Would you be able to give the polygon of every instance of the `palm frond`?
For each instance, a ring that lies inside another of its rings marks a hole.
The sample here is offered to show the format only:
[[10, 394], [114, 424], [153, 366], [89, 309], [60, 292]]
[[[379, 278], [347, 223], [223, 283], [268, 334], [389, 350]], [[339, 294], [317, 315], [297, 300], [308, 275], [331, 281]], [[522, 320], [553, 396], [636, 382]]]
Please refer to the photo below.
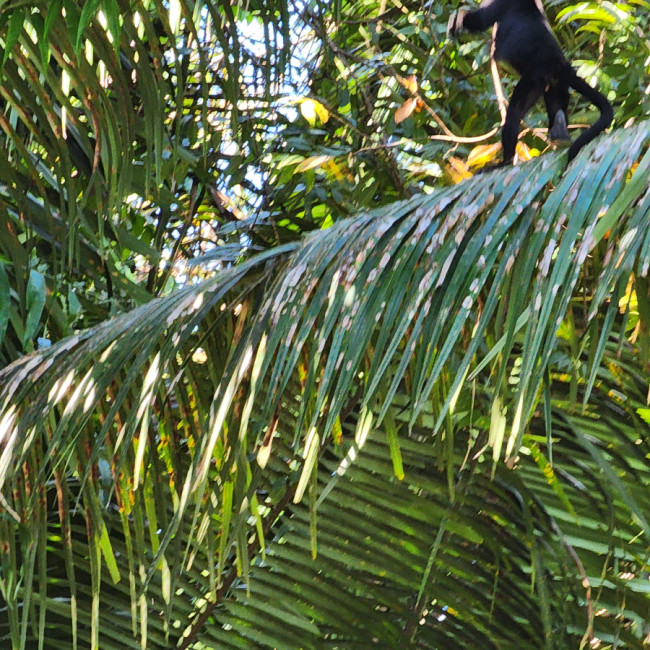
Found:
[[[520, 647], [522, 637], [550, 648], [599, 638], [641, 648], [647, 614], [648, 505], [650, 438], [642, 413], [647, 397], [647, 323], [644, 318], [650, 249], [648, 176], [650, 128], [645, 122], [600, 140], [563, 173], [563, 157], [551, 156], [350, 219], [265, 254], [13, 364], [0, 373], [0, 484], [6, 513], [0, 531], [9, 559], [1, 582], [12, 640], [51, 631], [67, 638], [61, 621], [70, 621], [74, 634], [107, 648], [156, 643], [285, 646], [321, 647], [319, 643], [419, 643], [426, 647], [460, 647], [480, 635], [495, 647]], [[49, 553], [64, 559], [68, 597], [60, 594], [61, 580], [46, 574]], [[84, 564], [78, 527], [83, 516], [88, 534], [88, 561]], [[121, 611], [126, 593], [132, 603], [129, 618]], [[56, 524], [43, 514], [56, 502]]]
[[[231, 184], [238, 185], [245, 160], [228, 152], [234, 145], [255, 152], [269, 120], [256, 122], [257, 115], [268, 107], [286, 73], [289, 11], [283, 1], [249, 3], [176, 1], [165, 4], [139, 0], [126, 8], [114, 1], [55, 2], [4, 4], [0, 17], [4, 45], [0, 79], [0, 211], [5, 234], [0, 238], [0, 254], [15, 295], [10, 302], [11, 325], [0, 352], [0, 364], [33, 350], [32, 337], [20, 338], [26, 292], [20, 273], [31, 263], [43, 275], [49, 295], [47, 328], [53, 341], [63, 337], [75, 315], [57, 300], [59, 292], [78, 292], [74, 300], [86, 301], [86, 291], [94, 295], [83, 315], [86, 325], [101, 322], [112, 308], [128, 308], [145, 302], [166, 289], [175, 260], [183, 258], [184, 234], [209, 220], [216, 224], [234, 217], [220, 199]], [[266, 44], [275, 54], [266, 58], [254, 53], [246, 40], [247, 23], [267, 16]], [[150, 274], [143, 283], [135, 272], [136, 261], [142, 274]]]

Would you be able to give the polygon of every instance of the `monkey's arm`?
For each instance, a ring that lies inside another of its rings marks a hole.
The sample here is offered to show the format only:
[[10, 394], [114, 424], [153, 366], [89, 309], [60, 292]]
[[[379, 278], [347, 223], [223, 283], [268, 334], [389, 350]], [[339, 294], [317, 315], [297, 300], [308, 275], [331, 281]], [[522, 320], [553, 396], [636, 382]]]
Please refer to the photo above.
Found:
[[478, 9], [473, 10], [469, 10], [462, 8], [455, 12], [451, 15], [448, 24], [448, 31], [451, 35], [455, 35], [459, 30], [464, 29], [471, 31], [483, 31], [498, 21], [508, 9], [511, 0], [484, 0]]

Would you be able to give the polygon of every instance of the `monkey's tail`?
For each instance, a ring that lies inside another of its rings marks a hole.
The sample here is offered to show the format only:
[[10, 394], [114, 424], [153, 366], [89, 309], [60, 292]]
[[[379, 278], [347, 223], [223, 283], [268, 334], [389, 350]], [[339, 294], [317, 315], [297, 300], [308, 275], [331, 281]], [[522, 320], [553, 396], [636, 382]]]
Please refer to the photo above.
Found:
[[568, 157], [569, 162], [575, 157], [582, 147], [590, 142], [603, 131], [610, 126], [613, 120], [613, 110], [612, 106], [605, 96], [591, 86], [583, 79], [577, 75], [573, 69], [568, 65], [567, 76], [568, 85], [581, 94], [595, 106], [600, 110], [600, 117], [584, 132], [574, 141], [569, 150]]

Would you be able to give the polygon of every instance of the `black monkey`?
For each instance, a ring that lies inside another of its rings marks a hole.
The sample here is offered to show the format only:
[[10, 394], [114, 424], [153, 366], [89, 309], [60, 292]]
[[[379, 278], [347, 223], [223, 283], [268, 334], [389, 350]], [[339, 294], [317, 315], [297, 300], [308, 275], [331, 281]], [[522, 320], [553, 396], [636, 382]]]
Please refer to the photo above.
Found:
[[513, 92], [502, 131], [503, 164], [511, 164], [513, 160], [521, 121], [537, 100], [543, 95], [549, 119], [549, 135], [551, 139], [570, 140], [567, 128], [569, 86], [577, 91], [599, 109], [600, 115], [594, 124], [577, 138], [570, 147], [568, 157], [570, 162], [583, 146], [589, 142], [610, 125], [613, 119], [613, 109], [608, 100], [599, 92], [578, 76], [564, 55], [547, 22], [540, 0], [484, 0], [476, 10], [460, 9], [449, 18], [448, 31], [453, 35], [462, 28], [471, 31], [481, 31], [496, 23], [495, 59], [509, 64], [521, 77]]

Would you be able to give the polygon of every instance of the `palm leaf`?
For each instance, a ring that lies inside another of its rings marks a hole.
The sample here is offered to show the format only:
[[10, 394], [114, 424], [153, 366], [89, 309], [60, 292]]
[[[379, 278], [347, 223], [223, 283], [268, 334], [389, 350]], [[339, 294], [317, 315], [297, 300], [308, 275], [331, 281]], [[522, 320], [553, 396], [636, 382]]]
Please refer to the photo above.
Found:
[[[245, 132], [240, 107], [251, 113], [268, 105], [270, 95], [287, 69], [288, 12], [284, 2], [235, 3], [174, 1], [164, 4], [139, 0], [126, 7], [112, 0], [32, 2], [28, 12], [22, 3], [3, 5], [0, 20], [4, 49], [0, 80], [0, 212], [3, 223], [0, 252], [16, 294], [9, 305], [13, 325], [1, 339], [0, 360], [3, 365], [34, 348], [32, 337], [20, 337], [25, 297], [21, 269], [38, 265], [46, 280], [49, 298], [39, 325], [54, 341], [65, 336], [76, 315], [59, 296], [63, 286], [85, 304], [85, 291], [95, 292], [83, 314], [86, 326], [102, 321], [112, 309], [131, 308], [166, 290], [174, 260], [184, 257], [184, 233], [210, 219], [217, 226], [232, 216], [213, 196], [242, 181], [223, 166], [230, 159], [238, 174], [245, 163], [226, 152], [233, 142], [256, 152], [262, 127]], [[272, 62], [262, 63], [241, 43], [247, 19], [258, 19], [263, 13], [274, 28], [266, 43], [277, 54]], [[136, 262], [150, 274], [146, 283], [134, 278]], [[247, 87], [242, 81], [243, 69], [259, 81]], [[225, 238], [232, 243], [240, 242], [236, 234]], [[161, 261], [172, 251], [170, 266]]]
[[[648, 331], [641, 312], [620, 315], [611, 305], [647, 285], [649, 124], [643, 123], [599, 140], [564, 173], [562, 157], [551, 156], [340, 222], [286, 247], [273, 250], [13, 364], [0, 373], [2, 443], [0, 484], [7, 516], [0, 525], [8, 560], [1, 581], [11, 639], [76, 637], [105, 648], [201, 644], [243, 648], [247, 642], [273, 647], [415, 643], [428, 647], [469, 647], [480, 636], [488, 647], [572, 647], [595, 639], [641, 648], [647, 617], [648, 491], [648, 426], [638, 413], [647, 398], [647, 360], [641, 355]], [[59, 578], [45, 570], [56, 553]], [[44, 513], [57, 501], [58, 518], [48, 521]]]

